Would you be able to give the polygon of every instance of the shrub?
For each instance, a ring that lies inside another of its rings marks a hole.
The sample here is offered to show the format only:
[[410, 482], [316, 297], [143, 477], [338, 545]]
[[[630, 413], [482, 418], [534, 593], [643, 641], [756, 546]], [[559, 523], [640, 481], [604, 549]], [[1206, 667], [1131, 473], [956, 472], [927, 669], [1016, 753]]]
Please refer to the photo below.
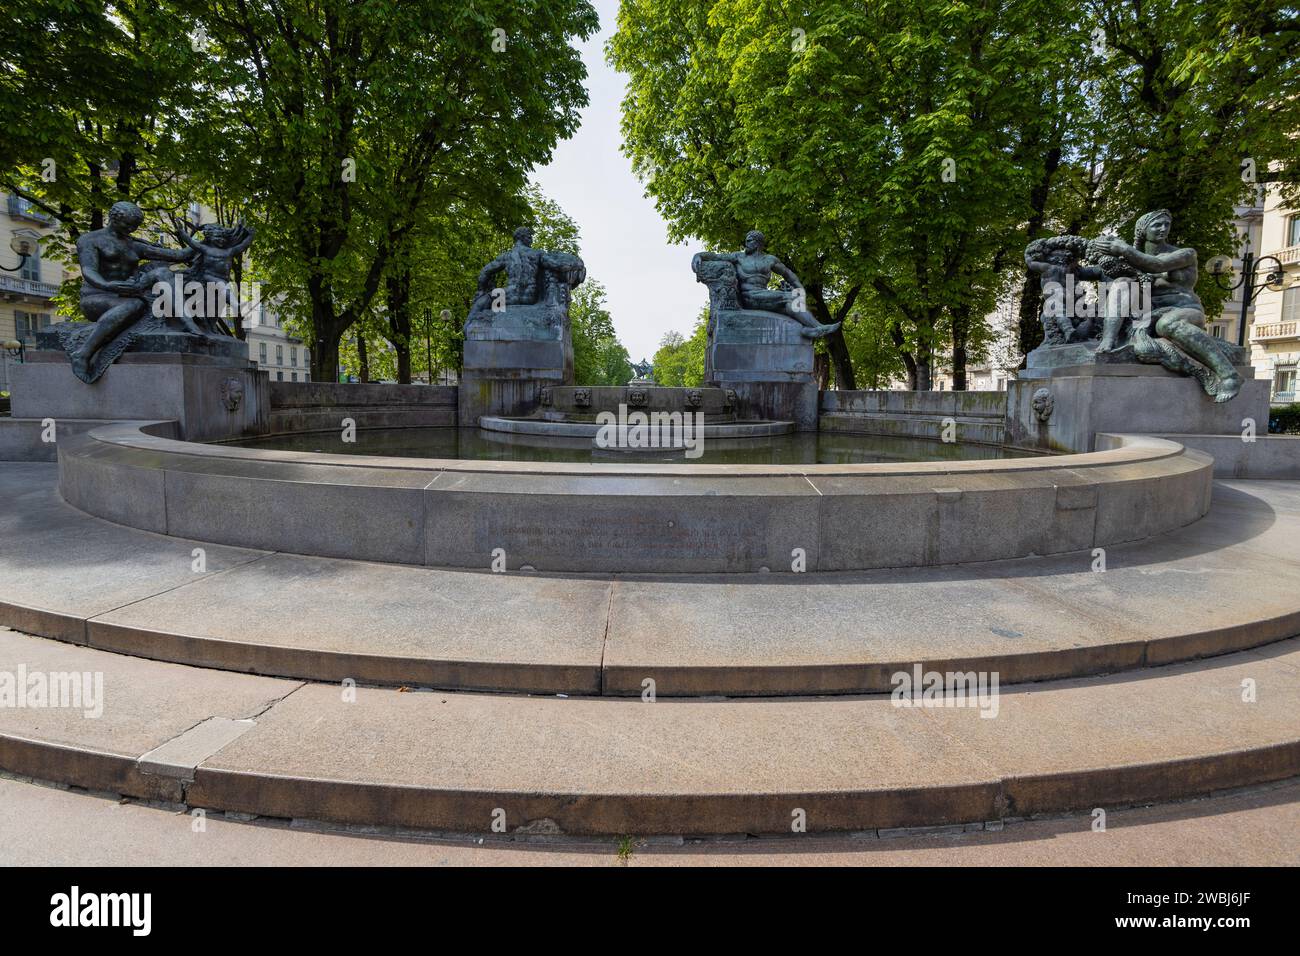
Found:
[[1293, 403], [1275, 407], [1270, 408], [1269, 432], [1277, 434], [1293, 434], [1300, 433], [1300, 403]]

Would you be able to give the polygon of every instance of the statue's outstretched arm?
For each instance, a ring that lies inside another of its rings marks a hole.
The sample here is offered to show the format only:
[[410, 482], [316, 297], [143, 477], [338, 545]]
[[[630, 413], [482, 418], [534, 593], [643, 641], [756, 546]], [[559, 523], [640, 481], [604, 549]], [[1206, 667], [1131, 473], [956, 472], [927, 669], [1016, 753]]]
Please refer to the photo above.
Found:
[[1157, 274], [1197, 265], [1197, 252], [1190, 247], [1178, 248], [1166, 253], [1152, 254], [1145, 253], [1119, 239], [1111, 237], [1094, 241], [1105, 253], [1118, 256], [1145, 272]]
[[237, 257], [249, 248], [254, 238], [254, 231], [250, 228], [245, 226], [246, 232], [244, 238], [229, 249], [229, 252], [232, 258]]
[[188, 249], [172, 249], [141, 240], [136, 238], [134, 245], [136, 251], [140, 258], [155, 261], [180, 262], [188, 262], [193, 259], [198, 252], [203, 251], [195, 245]]
[[786, 280], [789, 284], [795, 288], [802, 289], [803, 285], [793, 271], [787, 266], [779, 260], [775, 260], [772, 267], [773, 271]]

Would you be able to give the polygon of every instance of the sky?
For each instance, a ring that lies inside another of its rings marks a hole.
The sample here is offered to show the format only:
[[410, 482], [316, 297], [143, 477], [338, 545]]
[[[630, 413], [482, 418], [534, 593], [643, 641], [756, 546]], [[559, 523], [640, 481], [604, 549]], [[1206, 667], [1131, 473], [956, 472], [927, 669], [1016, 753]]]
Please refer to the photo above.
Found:
[[602, 48], [616, 26], [617, 0], [592, 0], [602, 22], [599, 34], [579, 45], [588, 73], [589, 106], [582, 113], [582, 125], [572, 138], [559, 144], [549, 165], [534, 172], [534, 182], [579, 225], [582, 254], [589, 276], [603, 284], [608, 292], [608, 307], [619, 338], [635, 361], [652, 359], [665, 332], [674, 330], [689, 336], [700, 308], [707, 303], [707, 288], [697, 283], [690, 269], [691, 254], [702, 247], [669, 244], [666, 225], [631, 170], [631, 161], [621, 153], [620, 108], [626, 79], [606, 64]]

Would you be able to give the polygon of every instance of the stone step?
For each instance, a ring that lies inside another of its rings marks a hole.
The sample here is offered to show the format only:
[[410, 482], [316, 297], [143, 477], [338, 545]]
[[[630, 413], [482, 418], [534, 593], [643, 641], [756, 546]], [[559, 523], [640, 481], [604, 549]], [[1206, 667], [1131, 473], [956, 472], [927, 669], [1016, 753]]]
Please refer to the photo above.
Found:
[[0, 673], [21, 676], [102, 674], [102, 707], [87, 699], [71, 707], [0, 706], [0, 770], [59, 783], [241, 814], [452, 831], [620, 835], [821, 832], [952, 825], [1173, 800], [1300, 775], [1300, 641], [1116, 678], [1090, 678], [1004, 690], [969, 706], [899, 706], [889, 696], [726, 701], [620, 700], [417, 692], [301, 683], [148, 661], [0, 631]]
[[10, 506], [0, 514], [0, 623], [26, 632], [140, 657], [290, 678], [522, 693], [639, 696], [650, 685], [658, 696], [765, 696], [883, 692], [918, 662], [924, 670], [997, 672], [1002, 685], [1120, 671], [1237, 651], [1300, 634], [1300, 568], [1293, 545], [1300, 527], [1300, 485], [1291, 482], [1219, 483], [1212, 513], [1199, 523], [1145, 543], [1108, 549], [1103, 573], [1090, 552], [967, 566], [837, 574], [638, 576], [609, 577], [449, 571], [229, 548], [129, 529], [84, 515], [58, 499], [52, 465], [16, 464], [0, 468], [0, 492]]
[[1300, 829], [1300, 779], [1234, 790], [1207, 798], [1108, 811], [1105, 832], [1094, 831], [1092, 814], [1057, 815], [1012, 823], [840, 834], [790, 834], [780, 838], [560, 837], [546, 835], [421, 833], [393, 828], [357, 828], [208, 814], [202, 819], [203, 839], [195, 839], [196, 818], [153, 803], [119, 799], [0, 775], [0, 865], [11, 866], [485, 866], [895, 866], [913, 864], [936, 866], [1298, 866], [1300, 855], [1294, 836]]

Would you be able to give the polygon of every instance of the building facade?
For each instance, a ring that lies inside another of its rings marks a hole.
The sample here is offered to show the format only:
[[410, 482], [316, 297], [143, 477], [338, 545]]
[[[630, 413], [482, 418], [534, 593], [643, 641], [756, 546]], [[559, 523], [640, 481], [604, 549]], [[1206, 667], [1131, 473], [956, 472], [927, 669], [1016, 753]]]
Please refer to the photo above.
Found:
[[[1297, 401], [1297, 367], [1300, 362], [1300, 209], [1285, 204], [1277, 184], [1269, 184], [1262, 192], [1261, 201], [1252, 212], [1258, 214], [1250, 221], [1253, 228], [1243, 233], [1251, 239], [1251, 248], [1258, 255], [1275, 257], [1281, 264], [1283, 280], [1281, 288], [1265, 288], [1255, 292], [1254, 301], [1247, 313], [1248, 346], [1257, 377], [1270, 379], [1273, 404], [1288, 404]], [[1234, 292], [1234, 302], [1224, 309], [1233, 315], [1226, 323], [1235, 337], [1241, 302], [1241, 289]], [[1263, 281], [1272, 264], [1257, 270], [1257, 281]], [[1240, 278], [1241, 261], [1238, 257], [1234, 278]]]
[[291, 335], [284, 329], [281, 318], [272, 304], [259, 301], [252, 305], [243, 320], [250, 357], [255, 364], [268, 372], [272, 381], [310, 382], [310, 352], [300, 338]]
[[[6, 268], [0, 271], [0, 341], [19, 340], [29, 349], [35, 346], [35, 330], [57, 321], [53, 300], [66, 276], [63, 264], [42, 254], [38, 241], [54, 231], [55, 221], [19, 196], [0, 193], [0, 264]], [[37, 253], [25, 260], [17, 271], [7, 270], [19, 265], [18, 256], [11, 251], [10, 243], [16, 236], [37, 240]], [[0, 391], [8, 391], [9, 366], [18, 360], [0, 348]]]

